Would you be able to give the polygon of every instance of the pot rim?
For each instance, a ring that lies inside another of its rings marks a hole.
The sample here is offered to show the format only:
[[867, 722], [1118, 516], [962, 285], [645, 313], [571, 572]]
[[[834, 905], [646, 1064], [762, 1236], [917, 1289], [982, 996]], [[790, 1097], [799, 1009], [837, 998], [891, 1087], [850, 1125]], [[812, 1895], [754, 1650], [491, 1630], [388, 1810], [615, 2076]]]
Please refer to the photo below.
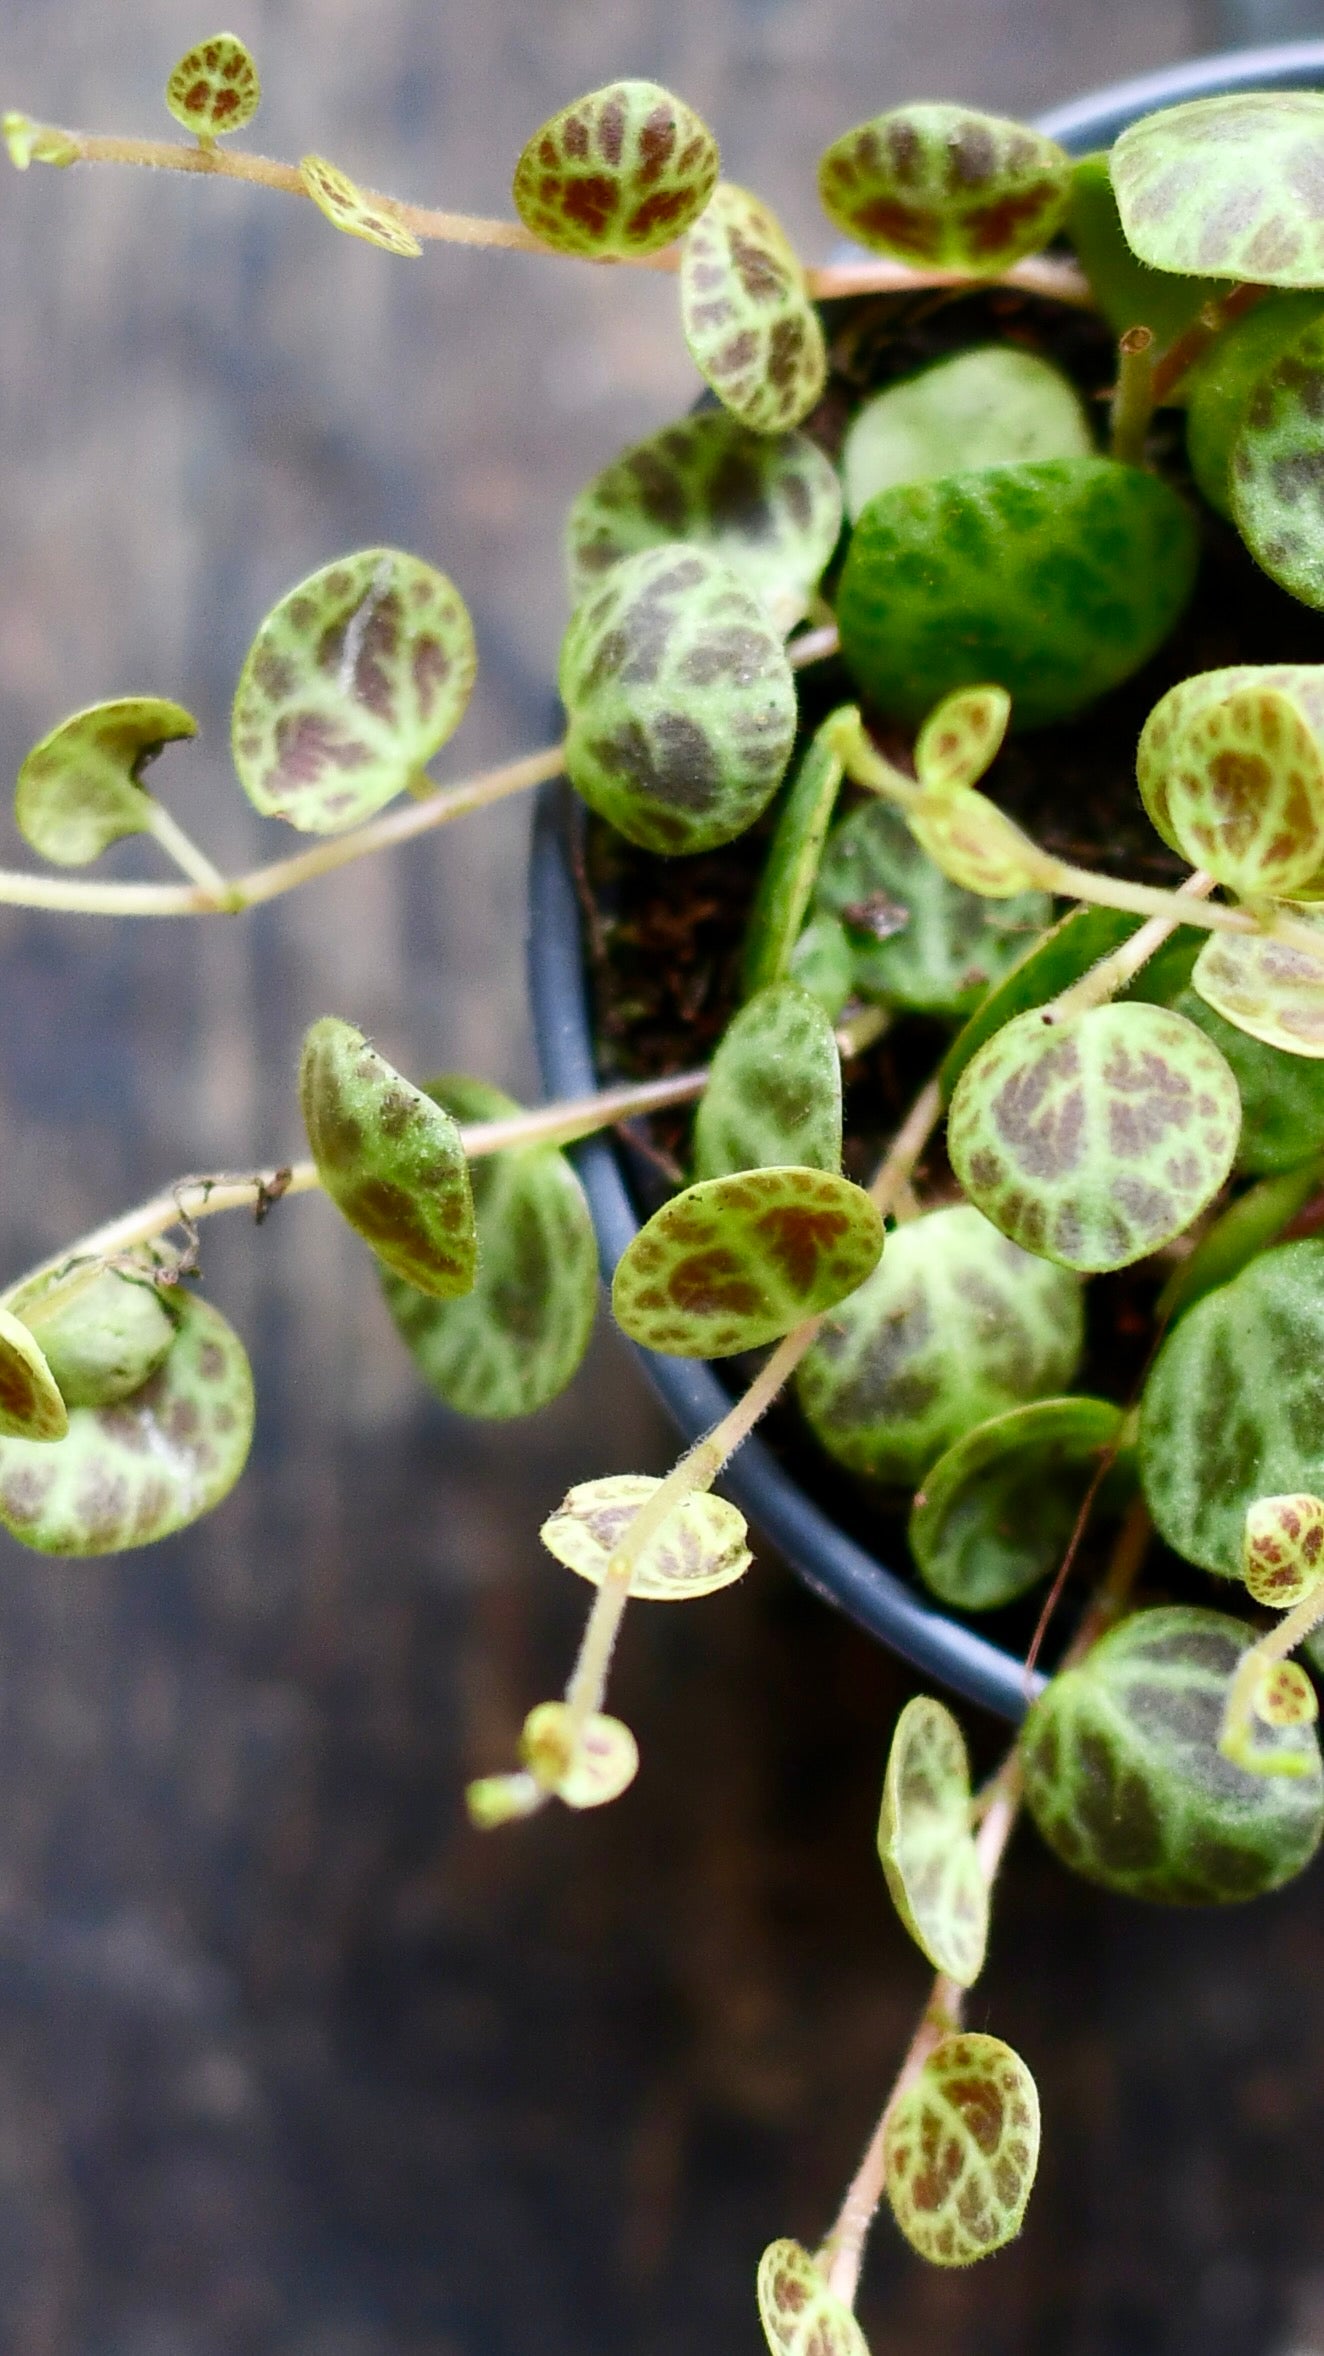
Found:
[[[1045, 1682], [1016, 1656], [928, 1603], [918, 1589], [878, 1561], [804, 1493], [757, 1434], [745, 1441], [722, 1475], [722, 1486], [810, 1589], [839, 1608], [918, 1670], [937, 1678], [948, 1690], [1010, 1721], [1018, 1721]], [[572, 855], [573, 797], [562, 782], [541, 789], [535, 812], [529, 876], [528, 970], [535, 1041], [544, 1085], [551, 1098], [589, 1094], [599, 1085], [594, 1062], [580, 910]], [[1108, 145], [1129, 122], [1162, 106], [1239, 89], [1308, 87], [1324, 80], [1323, 39], [1201, 57], [1105, 89], [1040, 115], [1036, 126], [1077, 154]], [[639, 1227], [618, 1148], [601, 1136], [571, 1149], [591, 1207], [605, 1279]], [[694, 1442], [726, 1413], [732, 1396], [707, 1362], [665, 1357], [629, 1346], [684, 1439]]]

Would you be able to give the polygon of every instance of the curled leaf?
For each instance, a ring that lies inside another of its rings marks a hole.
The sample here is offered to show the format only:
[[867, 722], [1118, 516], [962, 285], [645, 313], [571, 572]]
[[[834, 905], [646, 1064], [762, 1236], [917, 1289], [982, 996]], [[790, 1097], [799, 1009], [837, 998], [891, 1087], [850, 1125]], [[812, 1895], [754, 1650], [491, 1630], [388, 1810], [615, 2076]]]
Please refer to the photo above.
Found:
[[705, 1180], [760, 1166], [797, 1166], [833, 1171], [841, 1169], [842, 1099], [840, 1059], [831, 1023], [819, 1005], [797, 981], [773, 983], [746, 1002], [728, 1027], [713, 1056], [708, 1083], [695, 1120], [694, 1175]]
[[831, 221], [859, 243], [914, 263], [994, 275], [1049, 242], [1063, 221], [1070, 193], [1070, 160], [1057, 143], [1028, 127], [954, 104], [912, 104], [884, 113], [842, 135], [825, 150], [819, 165], [820, 196]]
[[369, 817], [403, 789], [455, 730], [467, 706], [477, 665], [472, 626], [465, 606], [448, 578], [412, 555], [376, 547], [345, 557], [309, 576], [279, 602], [261, 623], [240, 674], [232, 716], [232, 750], [242, 787], [261, 814], [283, 818], [304, 832], [335, 834]]
[[765, 2339], [772, 2356], [869, 2356], [868, 2344], [852, 2311], [829, 2288], [820, 2268], [801, 2245], [786, 2238], [772, 2243], [762, 2254], [757, 2277], [758, 2306]]
[[1003, 742], [1011, 713], [1011, 700], [1004, 689], [992, 685], [963, 689], [946, 698], [928, 715], [917, 737], [914, 749], [914, 765], [920, 785], [928, 791], [972, 787], [990, 766]]
[[0, 1437], [15, 1437], [38, 1443], [61, 1441], [68, 1429], [67, 1408], [42, 1349], [25, 1324], [7, 1308], [0, 1308]]
[[688, 105], [661, 86], [645, 80], [624, 80], [590, 92], [545, 122], [527, 143], [516, 166], [512, 194], [521, 219], [534, 234], [561, 252], [589, 255], [637, 255], [655, 251], [683, 233], [707, 205], [721, 168], [717, 144], [705, 123]]
[[[670, 1515], [645, 1550], [632, 1575], [630, 1593], [636, 1599], [666, 1601], [690, 1600], [716, 1592], [742, 1577], [751, 1564], [745, 1519], [731, 1503], [708, 1492], [691, 1492]], [[612, 1555], [634, 1518], [661, 1485], [655, 1476], [615, 1475], [574, 1486], [539, 1533], [554, 1558], [596, 1586], [602, 1584]]]
[[1141, 118], [1122, 133], [1111, 152], [1111, 173], [1124, 233], [1134, 253], [1153, 268], [1287, 287], [1319, 285], [1324, 278], [1324, 224], [1316, 201], [1319, 149], [1324, 136], [1324, 97], [1312, 91], [1240, 92], [1188, 102]]
[[637, 1776], [639, 1762], [638, 1746], [630, 1729], [621, 1720], [599, 1713], [590, 1714], [575, 1744], [569, 1736], [570, 1711], [564, 1703], [550, 1702], [538, 1705], [526, 1718], [521, 1738], [521, 1756], [539, 1784], [573, 1809], [582, 1810], [607, 1804], [620, 1797]]
[[718, 185], [704, 213], [685, 239], [680, 272], [681, 313], [685, 339], [696, 366], [724, 406], [758, 434], [780, 434], [801, 422], [818, 403], [826, 383], [827, 357], [822, 325], [806, 290], [803, 267], [773, 212], [750, 192], [725, 182]]
[[848, 431], [841, 456], [848, 515], [855, 522], [870, 499], [884, 489], [993, 465], [1091, 455], [1096, 446], [1077, 390], [1059, 369], [1035, 354], [1007, 344], [978, 347], [941, 360], [875, 394], [860, 408]]
[[964, 1739], [957, 1721], [941, 1702], [920, 1695], [906, 1704], [897, 1723], [889, 1753], [878, 1833], [879, 1853], [892, 1900], [907, 1930], [933, 1966], [963, 1986], [972, 1986], [982, 1968], [988, 1931], [989, 1894], [971, 1830], [969, 1765]]
[[64, 1402], [69, 1408], [111, 1405], [137, 1391], [163, 1361], [175, 1342], [175, 1318], [145, 1269], [141, 1276], [106, 1268], [87, 1282], [85, 1271], [75, 1268], [68, 1278], [46, 1279], [10, 1295], [9, 1308], [38, 1334], [41, 1348]]
[[322, 1186], [343, 1217], [370, 1245], [387, 1268], [427, 1294], [444, 1300], [469, 1292], [475, 1280], [477, 1249], [473, 1199], [460, 1131], [450, 1114], [393, 1068], [353, 1025], [329, 1016], [312, 1025], [304, 1037], [299, 1085], [305, 1127]]
[[1234, 518], [1232, 468], [1236, 450], [1253, 402], [1262, 426], [1269, 421], [1266, 404], [1256, 398], [1258, 388], [1282, 353], [1321, 312], [1319, 293], [1289, 293], [1266, 297], [1221, 329], [1212, 345], [1181, 381], [1187, 407], [1186, 450], [1193, 476], [1206, 501], [1227, 520]]
[[1239, 894], [1284, 897], [1324, 884], [1324, 667], [1309, 665], [1237, 666], [1196, 675], [1169, 691], [1150, 712], [1137, 749], [1137, 779], [1147, 812], [1160, 835], [1181, 855]]
[[1324, 1575], [1324, 1501], [1311, 1493], [1258, 1497], [1246, 1510], [1243, 1538], [1242, 1577], [1253, 1600], [1272, 1609], [1287, 1610], [1318, 1586]]
[[80, 160], [81, 148], [76, 138], [58, 127], [39, 123], [16, 111], [8, 111], [0, 119], [0, 127], [12, 164], [20, 171], [28, 169], [33, 160], [65, 168]]
[[[824, 729], [819, 730], [808, 745], [782, 804], [747, 926], [742, 977], [747, 995], [787, 978], [798, 950], [818, 876], [824, 845], [843, 777], [842, 763]], [[838, 1004], [828, 1011], [838, 1011], [852, 987], [848, 949]], [[816, 996], [822, 993], [800, 973], [796, 975]]]
[[1010, 900], [1052, 885], [1053, 863], [990, 798], [967, 786], [949, 785], [923, 792], [906, 814], [914, 836], [945, 876], [962, 890], [997, 900]]
[[166, 84], [166, 105], [176, 120], [206, 143], [244, 127], [257, 112], [261, 94], [257, 67], [247, 47], [233, 34], [223, 32], [192, 47], [174, 66]]
[[890, 2107], [885, 2134], [886, 2191], [898, 2225], [910, 2245], [930, 2263], [950, 2267], [967, 2265], [1004, 2246], [1019, 2233], [1037, 2168], [1040, 2136], [1040, 2108], [1034, 2077], [1014, 2050], [997, 2038], [979, 2032], [945, 2036], [926, 2061], [919, 2077]]
[[1231, 452], [1229, 475], [1234, 519], [1256, 562], [1292, 595], [1315, 609], [1324, 606], [1324, 557], [1320, 549], [1321, 475], [1324, 470], [1324, 435], [1321, 431], [1321, 405], [1324, 401], [1324, 320], [1316, 309], [1315, 319], [1298, 331], [1257, 378]]
[[18, 773], [14, 819], [25, 840], [42, 856], [65, 867], [90, 863], [118, 838], [151, 830], [153, 800], [140, 783], [142, 772], [167, 744], [197, 736], [197, 721], [180, 705], [160, 698], [127, 697], [96, 705], [67, 717], [28, 753]]
[[909, 1526], [910, 1545], [927, 1588], [949, 1606], [969, 1610], [993, 1610], [1015, 1599], [1057, 1567], [1069, 1542], [1083, 1498], [1105, 1450], [1115, 1443], [1122, 1423], [1121, 1410], [1104, 1400], [1076, 1395], [1021, 1405], [968, 1430], [926, 1471]]
[[423, 246], [402, 221], [390, 199], [366, 193], [342, 169], [323, 157], [309, 154], [300, 161], [299, 171], [306, 192], [324, 216], [340, 231], [403, 258], [421, 257]]
[[1236, 1029], [1283, 1053], [1315, 1059], [1324, 1057], [1324, 913], [1314, 903], [1289, 907], [1296, 922], [1319, 926], [1322, 942], [1319, 956], [1265, 934], [1210, 936], [1192, 969], [1192, 987], [1202, 1001]]

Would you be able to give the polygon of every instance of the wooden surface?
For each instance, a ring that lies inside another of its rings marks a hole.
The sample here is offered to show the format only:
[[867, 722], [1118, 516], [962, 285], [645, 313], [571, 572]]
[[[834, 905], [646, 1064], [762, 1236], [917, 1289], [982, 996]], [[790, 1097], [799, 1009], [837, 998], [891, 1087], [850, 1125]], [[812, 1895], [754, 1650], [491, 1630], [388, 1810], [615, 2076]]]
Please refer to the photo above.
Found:
[[[871, 1847], [877, 1780], [903, 1683], [889, 1662], [768, 1566], [693, 1614], [633, 1616], [618, 1691], [646, 1758], [637, 1792], [599, 1821], [555, 1820], [480, 1843], [456, 1805], [464, 1775], [504, 1763], [524, 1709], [565, 1674], [581, 1600], [537, 1550], [535, 1523], [571, 1477], [665, 1461], [665, 1434], [610, 1337], [574, 1396], [514, 1435], [460, 1428], [421, 1398], [387, 1327], [366, 1261], [321, 1203], [206, 1233], [207, 1283], [252, 1343], [261, 1393], [260, 1441], [240, 1492], [200, 1531], [145, 1555], [78, 1567], [0, 1547], [0, 2350], [31, 2356], [755, 2356], [751, 2272], [764, 2239], [823, 2229], [907, 2032], [924, 1974], [890, 1920]], [[443, 776], [539, 742], [564, 608], [557, 535], [567, 497], [621, 445], [683, 409], [695, 390], [665, 284], [524, 258], [436, 252], [405, 265], [338, 238], [310, 208], [247, 191], [131, 173], [0, 176], [0, 750], [4, 775], [62, 712], [115, 691], [180, 696], [205, 730], [169, 767], [171, 801], [226, 864], [277, 849], [227, 772], [224, 722], [236, 664], [267, 601], [344, 548], [398, 540], [450, 569], [474, 609], [484, 661], [477, 699]], [[878, 2356], [1302, 2356], [1324, 2347], [1320, 2169], [1320, 1882], [1226, 1922], [1151, 1917], [1071, 1886], [1025, 1838], [1000, 1901], [994, 1968], [973, 2009], [1023, 2048], [1045, 2085], [1047, 2157], [1024, 2243], [973, 2277], [924, 2274], [882, 2229], [863, 2304]], [[128, 927], [0, 913], [0, 1241], [13, 1272], [174, 1173], [294, 1151], [293, 1069], [304, 1024], [343, 1011], [412, 1071], [467, 1065], [516, 1090], [532, 1086], [521, 969], [524, 813], [515, 808], [233, 924]], [[954, 95], [1021, 112], [1198, 47], [1202, 21], [1174, 0], [497, 0], [462, 12], [424, 0], [287, 0], [233, 11], [266, 80], [261, 145], [287, 157], [316, 149], [399, 194], [500, 211], [517, 148], [543, 114], [613, 71], [649, 72], [683, 90], [720, 129], [728, 172], [771, 198], [812, 254], [828, 244], [811, 195], [816, 150], [847, 122], [906, 95]], [[0, 102], [94, 128], [157, 131], [165, 70], [205, 26], [177, 0], [10, 0], [0, 30]]]

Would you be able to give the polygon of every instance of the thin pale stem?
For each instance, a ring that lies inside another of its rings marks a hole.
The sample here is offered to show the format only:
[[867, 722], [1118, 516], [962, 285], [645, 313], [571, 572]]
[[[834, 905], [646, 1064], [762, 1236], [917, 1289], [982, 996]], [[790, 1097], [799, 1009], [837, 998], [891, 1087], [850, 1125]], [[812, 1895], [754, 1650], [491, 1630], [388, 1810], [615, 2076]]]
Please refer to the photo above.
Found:
[[[1113, 953], [1105, 957], [1043, 1010], [1045, 1021], [1058, 1023], [1109, 1001], [1124, 988], [1179, 927], [1183, 919], [1175, 914], [1155, 915]], [[1175, 897], [1182, 900], [1203, 900], [1214, 888], [1214, 878], [1197, 870], [1180, 885]]]
[[1017, 263], [991, 278], [953, 270], [919, 269], [881, 257], [811, 269], [806, 272], [807, 289], [815, 300], [872, 293], [907, 292], [947, 287], [955, 289], [1005, 286], [1048, 297], [1078, 308], [1096, 309], [1097, 304], [1084, 273], [1072, 263], [1040, 255]]
[[1120, 463], [1143, 466], [1146, 439], [1154, 410], [1154, 334], [1148, 327], [1140, 326], [1127, 330], [1119, 340], [1117, 377], [1111, 405], [1110, 448], [1112, 457]]
[[1274, 909], [1263, 922], [1249, 909], [1215, 901], [1199, 902], [1180, 898], [1177, 892], [1094, 873], [1045, 855], [1040, 877], [1043, 888], [1086, 902], [1144, 916], [1172, 917], [1174, 923], [1244, 936], [1261, 935], [1300, 949], [1318, 961], [1324, 960], [1324, 939], [1319, 930]]
[[1225, 1753], [1238, 1736], [1249, 1734], [1260, 1679], [1266, 1667], [1285, 1660], [1324, 1620], [1324, 1581], [1320, 1582], [1248, 1650], [1239, 1663], [1230, 1685], [1220, 1737], [1220, 1747]]
[[225, 905], [232, 889], [210, 859], [192, 839], [159, 801], [152, 800], [150, 815], [150, 831], [160, 846], [187, 877], [220, 906]]

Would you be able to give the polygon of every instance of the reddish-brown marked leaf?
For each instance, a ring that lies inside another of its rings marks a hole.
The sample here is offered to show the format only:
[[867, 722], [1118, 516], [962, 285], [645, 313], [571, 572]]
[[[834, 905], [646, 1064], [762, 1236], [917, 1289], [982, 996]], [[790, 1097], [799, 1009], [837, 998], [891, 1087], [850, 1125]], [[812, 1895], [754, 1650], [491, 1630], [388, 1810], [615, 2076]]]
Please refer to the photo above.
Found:
[[887, 2194], [900, 2229], [917, 2253], [938, 2266], [968, 2265], [1002, 2247], [1019, 2233], [1037, 2167], [1040, 2133], [1039, 2101], [1033, 2077], [1021, 2058], [1001, 2040], [978, 2032], [945, 2037], [928, 2059], [919, 2078], [890, 2108], [885, 2143]]
[[[693, 1492], [678, 1505], [646, 1548], [631, 1577], [631, 1598], [662, 1601], [691, 1600], [719, 1591], [742, 1577], [751, 1564], [745, 1519], [729, 1501], [707, 1492]], [[655, 1476], [624, 1474], [608, 1476], [573, 1487], [540, 1531], [543, 1542], [556, 1559], [596, 1586], [603, 1583], [612, 1554], [641, 1509], [661, 1485]]]
[[757, 2291], [760, 2319], [771, 2356], [870, 2356], [863, 2333], [851, 2310], [830, 2290], [821, 2269], [800, 2244], [788, 2239], [775, 2242], [764, 2251], [758, 2270]]
[[1324, 1580], [1324, 1500], [1306, 1491], [1257, 1498], [1246, 1511], [1241, 1572], [1253, 1601], [1279, 1611], [1293, 1607]]
[[709, 200], [720, 169], [717, 143], [699, 116], [669, 91], [650, 81], [626, 80], [592, 91], [545, 122], [522, 151], [514, 178], [512, 195], [522, 221], [537, 236], [560, 251], [589, 255], [636, 255], [655, 251], [683, 234]]
[[404, 258], [416, 258], [422, 254], [422, 245], [400, 218], [390, 199], [365, 193], [345, 172], [322, 156], [308, 155], [301, 160], [299, 171], [308, 194], [326, 218], [342, 232]]
[[213, 36], [190, 49], [174, 66], [166, 86], [166, 104], [173, 117], [206, 144], [246, 126], [258, 110], [261, 92], [256, 65], [248, 49], [236, 36], [227, 32]]
[[1048, 243], [1064, 220], [1070, 195], [1070, 160], [1058, 144], [1028, 127], [951, 104], [915, 104], [880, 115], [842, 135], [824, 152], [818, 172], [823, 208], [837, 226], [866, 246], [912, 262], [992, 274]]
[[827, 363], [823, 328], [806, 292], [803, 268], [772, 210], [747, 191], [723, 182], [686, 238], [679, 281], [685, 338], [696, 366], [726, 408], [757, 433], [780, 434], [805, 419], [823, 394]]

